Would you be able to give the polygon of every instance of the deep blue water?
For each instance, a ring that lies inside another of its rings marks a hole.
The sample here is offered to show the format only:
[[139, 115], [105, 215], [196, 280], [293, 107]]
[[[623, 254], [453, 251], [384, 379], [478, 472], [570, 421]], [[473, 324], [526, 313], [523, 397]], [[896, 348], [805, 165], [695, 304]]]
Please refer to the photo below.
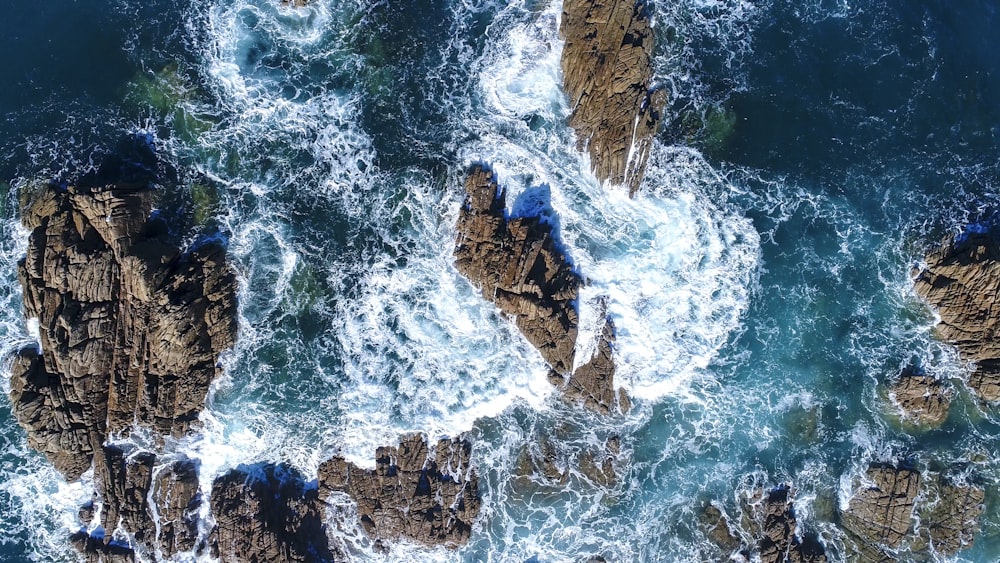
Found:
[[[249, 461], [288, 461], [307, 474], [334, 451], [370, 461], [374, 447], [410, 430], [437, 436], [470, 431], [487, 507], [469, 545], [454, 553], [399, 547], [386, 560], [576, 561], [598, 553], [613, 561], [689, 561], [711, 557], [695, 516], [700, 502], [711, 500], [738, 518], [738, 497], [758, 486], [792, 482], [805, 530], [822, 538], [833, 561], [845, 558], [835, 510], [851, 477], [876, 461], [911, 462], [927, 475], [959, 474], [986, 486], [987, 507], [975, 545], [959, 560], [992, 562], [1000, 558], [998, 414], [961, 392], [962, 367], [952, 350], [931, 337], [932, 314], [911, 292], [910, 269], [939, 239], [997, 210], [1000, 68], [994, 43], [998, 5], [988, 2], [685, 1], [656, 3], [657, 77], [674, 95], [642, 194], [634, 203], [595, 184], [564, 121], [568, 110], [558, 88], [557, 4], [466, 1], [348, 3], [319, 0], [303, 11], [279, 8], [275, 0], [62, 2], [31, 6], [8, 2], [1, 7], [0, 184], [3, 189], [0, 338], [7, 353], [31, 338], [22, 316], [14, 266], [25, 246], [24, 233], [16, 228], [16, 190], [32, 181], [77, 177], [130, 132], [150, 133], [165, 164], [164, 191], [190, 241], [206, 226], [225, 231], [241, 282], [241, 342], [223, 359], [228, 372], [212, 391], [203, 435], [174, 446], [201, 460], [206, 488], [216, 473]], [[597, 299], [605, 296], [619, 332], [620, 381], [634, 396], [637, 408], [627, 416], [604, 420], [561, 403], [549, 388], [541, 360], [521, 336], [454, 271], [450, 259], [464, 168], [480, 159], [494, 164], [513, 201], [525, 191], [548, 185], [566, 244], [577, 266], [593, 280], [580, 301], [583, 321], [596, 319]], [[0, 560], [76, 560], [65, 540], [91, 484], [64, 484], [29, 447], [5, 400], [0, 404]], [[960, 390], [947, 422], [938, 430], [918, 431], [898, 425], [886, 400], [886, 383], [910, 365], [953, 380]], [[605, 488], [572, 470], [568, 486], [519, 472], [525, 451], [573, 468], [581, 451], [599, 449], [612, 434], [622, 437], [618, 484]], [[362, 536], [340, 540], [359, 559], [379, 558]]]

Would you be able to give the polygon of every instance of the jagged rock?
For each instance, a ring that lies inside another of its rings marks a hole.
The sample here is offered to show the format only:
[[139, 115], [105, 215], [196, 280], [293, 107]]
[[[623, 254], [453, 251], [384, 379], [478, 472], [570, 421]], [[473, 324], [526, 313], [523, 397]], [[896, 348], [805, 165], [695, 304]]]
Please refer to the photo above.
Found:
[[758, 504], [758, 520], [761, 524], [762, 537], [759, 539], [758, 546], [762, 563], [825, 563], [827, 559], [822, 545], [812, 537], [806, 536], [800, 540], [793, 508], [793, 493], [787, 485], [780, 485], [766, 492], [762, 503]]
[[914, 283], [916, 293], [936, 308], [941, 320], [935, 329], [940, 339], [956, 345], [963, 359], [977, 362], [976, 368], [969, 378], [969, 384], [984, 401], [1000, 402], [1000, 340], [994, 337], [1000, 329], [1000, 309], [994, 307], [994, 298], [1000, 291], [1000, 243], [995, 234], [984, 229], [971, 228], [962, 234], [945, 240], [941, 247], [931, 252], [926, 258], [926, 268], [917, 272]]
[[457, 270], [480, 288], [483, 296], [494, 303], [506, 314], [514, 316], [518, 328], [539, 351], [555, 372], [564, 376], [572, 370], [578, 326], [577, 300], [581, 281], [556, 243], [551, 226], [538, 217], [507, 218], [505, 194], [499, 189], [492, 171], [476, 165], [470, 170], [465, 183], [466, 196], [458, 221], [455, 254]]
[[27, 255], [19, 265], [26, 317], [39, 319], [41, 351], [31, 346], [19, 352], [12, 368], [11, 397], [17, 419], [28, 432], [31, 445], [44, 453], [69, 481], [78, 478], [110, 433], [127, 435], [135, 423], [167, 435], [182, 436], [201, 410], [209, 384], [216, 374], [218, 353], [232, 346], [235, 336], [235, 276], [226, 264], [224, 246], [209, 239], [184, 253], [164, 241], [165, 224], [149, 219], [153, 204], [153, 192], [147, 185], [83, 188], [48, 185], [23, 211], [22, 221], [31, 231]]
[[379, 542], [408, 538], [425, 544], [455, 547], [468, 541], [473, 523], [479, 513], [478, 478], [469, 463], [472, 446], [465, 440], [441, 439], [431, 453], [425, 438], [419, 434], [403, 436], [398, 447], [381, 447], [376, 450], [376, 470], [362, 469], [337, 456], [321, 464], [319, 471], [320, 498], [324, 499], [334, 491], [347, 493], [357, 504], [360, 521], [367, 534]]
[[738, 536], [733, 533], [732, 526], [725, 514], [717, 507], [709, 503], [705, 503], [698, 515], [700, 524], [702, 529], [706, 536], [726, 554], [731, 554], [741, 547], [741, 541]]
[[312, 0], [281, 0], [281, 5], [286, 6], [292, 6], [297, 8], [301, 8], [306, 6], [311, 3]]
[[286, 465], [260, 465], [240, 466], [217, 478], [212, 485], [211, 508], [217, 523], [210, 536], [213, 556], [224, 562], [254, 563], [285, 562], [305, 562], [314, 563], [334, 561], [322, 521], [322, 512], [316, 485], [305, 483], [296, 470]]
[[[96, 171], [82, 176], [75, 185], [55, 184], [21, 192], [22, 222], [30, 231], [27, 252], [17, 268], [24, 295], [24, 316], [38, 321], [40, 343], [19, 350], [12, 363], [11, 398], [15, 418], [26, 429], [30, 445], [43, 453], [68, 480], [74, 480], [90, 468], [94, 468], [95, 502], [79, 512], [83, 529], [71, 539], [89, 561], [113, 561], [168, 556], [193, 549], [197, 536], [198, 482], [196, 465], [186, 458], [159, 464], [154, 451], [140, 451], [125, 441], [122, 446], [108, 443], [109, 437], [128, 437], [137, 426], [159, 447], [165, 435], [179, 437], [187, 433], [201, 411], [209, 385], [218, 372], [217, 355], [233, 345], [236, 332], [236, 277], [226, 262], [225, 246], [217, 239], [203, 237], [183, 253], [172, 241], [175, 236], [155, 209], [153, 182], [159, 172], [150, 136], [140, 135], [130, 140], [122, 153], [107, 157]], [[96, 502], [100, 505], [101, 528], [92, 528]]]
[[937, 483], [936, 498], [932, 505], [921, 511], [920, 524], [920, 533], [922, 540], [930, 542], [937, 553], [949, 556], [972, 546], [974, 538], [979, 528], [978, 520], [984, 509], [985, 492], [983, 488], [972, 485], [957, 485], [942, 481]]
[[601, 414], [609, 415], [614, 409], [624, 413], [630, 410], [631, 403], [623, 388], [616, 393], [614, 385], [615, 365], [612, 348], [615, 337], [613, 322], [608, 317], [598, 338], [597, 350], [589, 362], [577, 368], [569, 378], [564, 379], [554, 373], [550, 375], [550, 381], [559, 386], [563, 380], [566, 384], [562, 386], [563, 394], [567, 399], [581, 402], [585, 407]]
[[198, 537], [198, 513], [203, 501], [199, 491], [198, 466], [195, 461], [185, 458], [180, 458], [154, 474], [153, 487], [153, 497], [158, 514], [159, 528], [155, 543], [167, 557], [177, 552], [190, 551], [195, 548]]
[[934, 377], [905, 371], [892, 386], [891, 395], [896, 404], [901, 408], [905, 418], [913, 421], [918, 424], [929, 426], [939, 426], [947, 419], [951, 396], [951, 391], [947, 383]]
[[914, 502], [920, 488], [921, 478], [919, 473], [910, 469], [881, 465], [874, 465], [867, 470], [867, 482], [863, 482], [850, 499], [848, 509], [841, 514], [843, 527], [869, 545], [875, 547], [885, 546], [891, 549], [897, 549], [911, 528]]
[[576, 130], [581, 147], [588, 148], [593, 169], [598, 179], [627, 186], [631, 195], [637, 191], [644, 175], [649, 154], [666, 100], [666, 91], [652, 87], [653, 68], [651, 63], [654, 44], [649, 7], [644, 0], [564, 0], [559, 34], [565, 41], [561, 61], [565, 89], [572, 112], [568, 123]]
[[134, 563], [136, 559], [133, 550], [129, 547], [116, 542], [105, 542], [103, 537], [94, 537], [83, 531], [79, 531], [70, 536], [70, 541], [83, 556], [87, 563]]

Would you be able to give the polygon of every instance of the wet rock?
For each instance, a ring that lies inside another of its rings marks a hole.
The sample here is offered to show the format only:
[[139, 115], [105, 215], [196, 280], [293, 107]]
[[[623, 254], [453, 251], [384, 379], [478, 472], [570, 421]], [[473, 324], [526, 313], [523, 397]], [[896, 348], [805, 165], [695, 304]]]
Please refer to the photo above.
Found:
[[935, 330], [941, 339], [955, 345], [964, 360], [976, 362], [976, 368], [969, 378], [969, 385], [984, 401], [995, 402], [1000, 401], [1000, 339], [994, 338], [1000, 328], [1000, 310], [994, 307], [994, 297], [1000, 290], [1000, 242], [995, 234], [984, 229], [970, 228], [965, 234], [945, 240], [941, 247], [931, 252], [926, 258], [926, 268], [915, 272], [915, 292], [937, 309], [940, 320]]
[[738, 536], [733, 533], [732, 526], [724, 513], [717, 507], [709, 503], [705, 503], [698, 514], [700, 526], [705, 535], [726, 554], [730, 554], [739, 549], [742, 543]]
[[195, 549], [198, 538], [198, 523], [199, 511], [203, 501], [199, 489], [197, 461], [181, 458], [160, 469], [153, 477], [153, 498], [158, 514], [159, 526], [158, 535], [154, 544], [160, 547], [161, 551], [168, 556], [175, 553]]
[[615, 471], [614, 462], [618, 455], [620, 445], [618, 436], [613, 436], [607, 440], [603, 453], [587, 450], [581, 453], [579, 463], [581, 473], [594, 483], [603, 486], [614, 486], [617, 482], [617, 475]]
[[758, 520], [761, 526], [762, 536], [757, 543], [762, 563], [782, 563], [786, 562], [799, 563], [818, 563], [827, 561], [824, 549], [816, 539], [810, 536], [798, 537], [797, 524], [793, 508], [793, 492], [787, 485], [780, 485], [766, 492], [758, 508]]
[[942, 555], [950, 556], [960, 551], [971, 547], [979, 528], [979, 518], [984, 509], [985, 490], [975, 485], [955, 484], [939, 481], [936, 486], [934, 502], [920, 511], [920, 536], [923, 541], [931, 544], [936, 552]]
[[[624, 389], [615, 390], [614, 377], [616, 369], [613, 354], [613, 343], [615, 339], [614, 325], [609, 317], [598, 335], [597, 350], [589, 362], [577, 368], [562, 386], [563, 394], [567, 399], [582, 403], [585, 407], [601, 414], [608, 415], [615, 411], [624, 412], [630, 411], [631, 403]], [[550, 380], [560, 386], [560, 378], [555, 374], [551, 374]]]
[[301, 8], [306, 6], [310, 4], [312, 0], [281, 0], [281, 6], [291, 6], [297, 8]]
[[259, 464], [240, 466], [217, 478], [212, 486], [211, 507], [216, 523], [209, 540], [213, 556], [223, 562], [260, 563], [276, 561], [317, 563], [334, 561], [334, 555], [330, 550], [322, 519], [322, 510], [315, 484], [304, 482], [296, 470], [284, 464]]
[[514, 316], [516, 324], [528, 341], [533, 344], [556, 373], [564, 376], [573, 369], [574, 351], [578, 329], [578, 315], [575, 304], [582, 280], [573, 270], [567, 258], [558, 246], [551, 225], [539, 217], [507, 218], [505, 194], [498, 188], [493, 172], [481, 166], [475, 166], [470, 170], [465, 183], [466, 196], [458, 219], [455, 255], [457, 269], [480, 289], [484, 298], [496, 304], [505, 314]]
[[868, 469], [865, 480], [859, 484], [850, 500], [847, 510], [842, 513], [841, 520], [844, 528], [869, 545], [875, 547], [885, 546], [891, 549], [898, 549], [911, 527], [915, 499], [920, 489], [921, 478], [919, 473], [907, 468], [882, 465], [875, 465]]
[[421, 434], [403, 436], [398, 447], [379, 447], [376, 452], [376, 469], [370, 470], [360, 468], [337, 456], [323, 463], [319, 469], [320, 498], [324, 499], [334, 492], [344, 492], [357, 503], [360, 522], [366, 533], [380, 543], [405, 538], [426, 544], [454, 548], [468, 541], [472, 526], [479, 512], [478, 477], [470, 465], [471, 445], [465, 440], [440, 439], [432, 451]]
[[891, 396], [893, 400], [901, 409], [905, 418], [919, 425], [932, 426], [940, 426], [947, 419], [951, 398], [951, 391], [947, 383], [934, 377], [911, 372], [907, 369], [896, 381], [891, 388]]
[[576, 130], [581, 147], [588, 150], [595, 175], [601, 180], [628, 187], [630, 194], [634, 194], [641, 184], [649, 154], [667, 97], [665, 90], [652, 88], [653, 67], [651, 63], [654, 45], [649, 4], [644, 1], [609, 0], [564, 0], [559, 34], [565, 41], [561, 61], [565, 89], [572, 112], [568, 123]]
[[105, 542], [103, 537], [97, 537], [89, 535], [85, 532], [81, 531], [70, 535], [70, 542], [83, 556], [86, 563], [132, 563], [136, 561], [135, 555], [131, 548], [118, 542]]

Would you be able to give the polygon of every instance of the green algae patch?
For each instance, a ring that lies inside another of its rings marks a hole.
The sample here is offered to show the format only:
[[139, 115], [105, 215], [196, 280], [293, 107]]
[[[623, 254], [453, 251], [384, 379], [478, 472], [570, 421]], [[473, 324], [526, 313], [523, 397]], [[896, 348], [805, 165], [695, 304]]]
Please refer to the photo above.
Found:
[[214, 116], [194, 109], [202, 101], [203, 95], [195, 84], [183, 71], [177, 63], [169, 63], [157, 72], [141, 71], [132, 79], [126, 99], [137, 106], [147, 106], [170, 122], [176, 135], [186, 141], [192, 141], [212, 129], [215, 124]]

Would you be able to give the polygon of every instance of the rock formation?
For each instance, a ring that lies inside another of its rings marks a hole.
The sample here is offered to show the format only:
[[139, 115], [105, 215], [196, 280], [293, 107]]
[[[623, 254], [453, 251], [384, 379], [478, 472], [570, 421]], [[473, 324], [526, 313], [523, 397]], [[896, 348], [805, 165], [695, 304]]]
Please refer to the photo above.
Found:
[[969, 379], [969, 385], [984, 401], [995, 402], [1000, 401], [1000, 339], [994, 338], [1000, 328], [1000, 310], [994, 307], [995, 297], [1000, 291], [1000, 242], [995, 235], [986, 229], [970, 228], [966, 233], [946, 240], [943, 245], [926, 257], [926, 267], [915, 273], [915, 292], [937, 309], [940, 319], [936, 330], [939, 338], [956, 345], [963, 360], [976, 362], [976, 367]]
[[915, 373], [908, 370], [902, 373], [891, 388], [891, 395], [894, 401], [901, 409], [905, 418], [921, 425], [932, 426], [939, 426], [947, 419], [951, 396], [951, 390], [947, 383], [931, 376]]
[[334, 561], [322, 521], [323, 512], [316, 486], [305, 482], [296, 470], [286, 465], [263, 464], [238, 467], [217, 478], [213, 483], [211, 506], [217, 522], [209, 541], [212, 547], [213, 556], [223, 562], [242, 563], [289, 562], [318, 563]]
[[576, 130], [581, 148], [588, 150], [594, 172], [599, 180], [627, 186], [631, 195], [637, 191], [643, 178], [650, 151], [666, 100], [666, 91], [652, 87], [653, 76], [652, 57], [654, 43], [649, 7], [644, 0], [564, 0], [559, 34], [565, 41], [561, 59], [565, 89], [572, 112], [568, 123]]
[[360, 468], [337, 456], [323, 463], [319, 469], [320, 497], [324, 499], [334, 492], [346, 493], [357, 503], [360, 522], [366, 533], [380, 543], [405, 538], [431, 545], [457, 547], [469, 539], [471, 527], [479, 512], [478, 477], [470, 465], [471, 445], [465, 440], [440, 439], [432, 452], [421, 434], [403, 436], [398, 447], [379, 447], [376, 452], [376, 467], [373, 471]]
[[985, 490], [981, 487], [967, 484], [954, 484], [939, 478], [933, 487], [933, 498], [929, 504], [920, 511], [920, 540], [931, 545], [936, 552], [941, 555], [950, 556], [973, 545], [974, 538], [979, 528], [979, 518], [984, 509]]
[[[18, 268], [27, 319], [37, 319], [39, 343], [18, 351], [12, 364], [11, 397], [15, 417], [27, 432], [29, 441], [71, 482], [93, 466], [96, 499], [102, 509], [97, 537], [78, 532], [72, 540], [92, 560], [132, 560], [131, 549], [166, 556], [193, 549], [197, 536], [195, 513], [200, 502], [196, 465], [189, 460], [159, 461], [154, 452], [110, 443], [141, 427], [156, 440], [186, 435], [202, 409], [209, 385], [218, 372], [217, 355], [233, 345], [236, 333], [236, 282], [221, 241], [203, 237], [184, 253], [174, 245], [166, 222], [153, 212], [156, 162], [149, 137], [133, 138], [125, 156], [110, 156], [96, 172], [83, 177], [75, 185], [53, 184], [22, 194], [22, 222], [30, 231], [27, 253]], [[81, 511], [84, 526], [91, 525], [92, 510]]]
[[458, 221], [455, 253], [457, 270], [480, 288], [484, 297], [494, 303], [506, 314], [514, 316], [517, 326], [559, 375], [569, 374], [573, 367], [574, 351], [578, 329], [578, 314], [576, 308], [581, 279], [558, 246], [551, 226], [538, 217], [507, 218], [505, 194], [499, 189], [492, 171], [476, 165], [468, 174], [465, 184], [466, 195]]
[[921, 478], [919, 473], [911, 469], [882, 465], [876, 465], [869, 468], [866, 474], [866, 479], [855, 491], [846, 510], [841, 514], [843, 527], [868, 545], [877, 548], [883, 546], [893, 549], [898, 549], [911, 527], [915, 499], [920, 489]]
[[761, 536], [757, 542], [762, 563], [825, 563], [827, 559], [822, 545], [812, 538], [799, 539], [793, 507], [793, 501], [791, 489], [783, 484], [766, 492], [761, 503], [756, 505], [758, 522], [761, 526]]
[[478, 287], [484, 297], [497, 305], [504, 313], [515, 317], [515, 322], [530, 343], [534, 345], [551, 367], [549, 381], [563, 389], [566, 398], [579, 401], [594, 411], [607, 414], [614, 410], [629, 411], [630, 402], [624, 391], [616, 392], [614, 385], [615, 366], [613, 356], [614, 326], [610, 319], [606, 320], [599, 335], [595, 354], [587, 363], [573, 370], [579, 318], [576, 308], [582, 279], [573, 269], [566, 254], [560, 249], [551, 224], [544, 216], [509, 217], [507, 212], [505, 195], [498, 185], [492, 171], [478, 164], [469, 171], [465, 184], [466, 196], [458, 219], [455, 255], [457, 269]]
[[348, 493], [358, 504], [361, 523], [368, 534], [379, 540], [393, 540], [403, 536], [425, 543], [455, 546], [467, 541], [473, 521], [479, 512], [478, 477], [468, 464], [472, 446], [466, 441], [439, 440], [433, 452], [429, 451], [427, 442], [419, 433], [402, 437], [398, 447], [381, 447], [376, 450], [376, 470], [363, 470], [337, 456], [320, 466], [320, 486], [325, 495], [335, 491]]

